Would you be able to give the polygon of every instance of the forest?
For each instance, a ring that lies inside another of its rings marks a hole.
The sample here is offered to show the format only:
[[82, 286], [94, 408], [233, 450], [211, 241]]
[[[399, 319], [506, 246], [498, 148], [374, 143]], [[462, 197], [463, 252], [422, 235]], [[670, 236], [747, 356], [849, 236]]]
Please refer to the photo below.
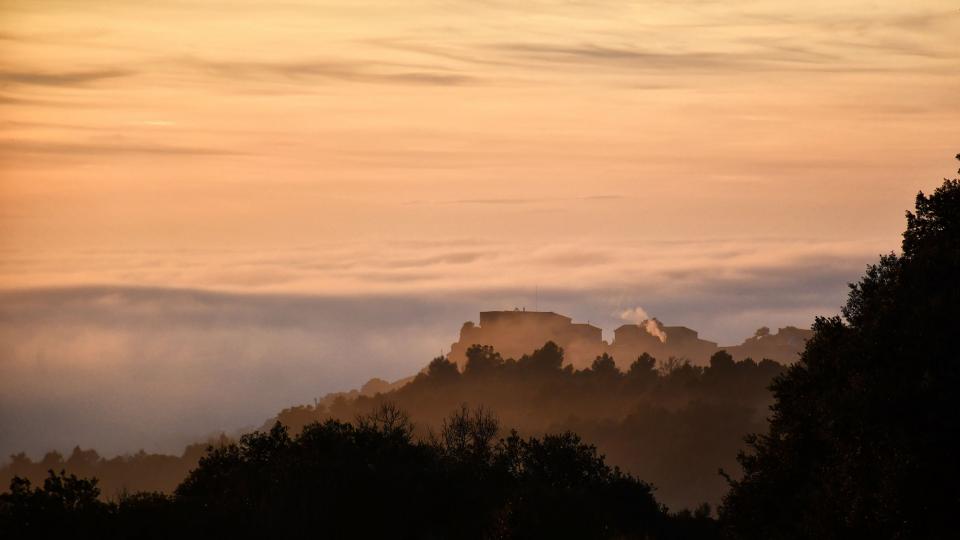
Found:
[[[627, 371], [621, 373], [610, 356], [599, 356], [590, 368], [579, 370], [563, 365], [563, 350], [551, 343], [517, 360], [503, 358], [489, 346], [472, 347], [463, 373], [443, 356], [435, 359], [409, 383], [395, 390], [369, 396], [357, 393], [332, 395], [314, 404], [286, 408], [262, 427], [267, 431], [278, 420], [295, 436], [312, 423], [332, 420], [351, 422], [388, 404], [397, 406], [412, 418], [414, 436], [425, 439], [441, 428], [445, 416], [463, 406], [486, 408], [505, 426], [529, 436], [572, 431], [594, 444], [610, 463], [655, 485], [658, 499], [672, 508], [694, 508], [704, 503], [717, 506], [727, 484], [716, 470], [736, 468], [735, 456], [742, 443], [742, 435], [762, 429], [764, 416], [771, 399], [766, 387], [785, 367], [771, 360], [734, 362], [727, 354], [719, 351], [705, 368], [674, 359], [660, 362], [646, 354], [635, 360]], [[53, 451], [35, 462], [22, 454], [15, 455], [2, 473], [8, 477], [19, 476], [41, 482], [49, 469], [63, 469], [80, 476], [100, 478], [103, 494], [112, 496], [124, 491], [172, 491], [198, 461], [209, 444], [220, 446], [231, 441], [226, 438], [188, 446], [180, 457], [142, 453], [103, 460], [95, 451], [76, 448], [67, 458]]]
[[472, 346], [464, 369], [437, 357], [406, 386], [373, 396], [341, 397], [284, 410], [263, 429], [239, 438], [188, 448], [181, 458], [139, 455], [109, 460], [79, 449], [66, 459], [52, 453], [38, 463], [17, 455], [3, 472], [14, 477], [0, 498], [0, 530], [4, 537], [23, 538], [59, 534], [83, 537], [158, 538], [205, 536], [460, 538], [954, 538], [954, 510], [960, 502], [960, 409], [956, 389], [960, 383], [957, 340], [960, 331], [960, 180], [953, 178], [927, 196], [921, 192], [908, 216], [900, 253], [881, 256], [851, 288], [841, 314], [816, 318], [812, 337], [797, 362], [786, 366], [767, 360], [737, 362], [721, 351], [702, 368], [677, 359], [637, 358], [624, 373], [609, 356], [599, 356], [587, 370], [563, 367], [563, 350], [551, 343], [517, 359], [503, 359], [492, 347]]

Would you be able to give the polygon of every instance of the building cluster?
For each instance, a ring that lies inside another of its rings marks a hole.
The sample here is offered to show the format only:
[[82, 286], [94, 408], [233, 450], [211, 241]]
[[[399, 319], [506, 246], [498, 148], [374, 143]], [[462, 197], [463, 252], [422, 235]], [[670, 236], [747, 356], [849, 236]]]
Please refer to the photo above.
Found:
[[695, 364], [706, 364], [711, 356], [719, 350], [725, 350], [737, 360], [749, 357], [756, 359], [768, 358], [786, 363], [795, 361], [812, 332], [794, 327], [781, 328], [776, 334], [771, 334], [768, 329], [762, 328], [752, 337], [737, 345], [722, 347], [715, 342], [701, 339], [696, 331], [683, 326], [665, 326], [655, 319], [636, 324], [625, 324], [614, 330], [614, 339], [609, 343], [603, 340], [601, 328], [587, 323], [574, 323], [570, 317], [552, 312], [515, 310], [480, 312], [479, 325], [468, 321], [461, 329], [459, 339], [451, 347], [448, 358], [462, 366], [466, 361], [466, 350], [473, 345], [490, 345], [505, 358], [518, 358], [541, 347], [550, 340], [565, 349], [565, 361], [578, 368], [589, 366], [597, 356], [606, 353], [613, 357], [621, 368], [626, 369], [640, 354], [647, 353], [661, 360], [675, 358], [688, 360]]

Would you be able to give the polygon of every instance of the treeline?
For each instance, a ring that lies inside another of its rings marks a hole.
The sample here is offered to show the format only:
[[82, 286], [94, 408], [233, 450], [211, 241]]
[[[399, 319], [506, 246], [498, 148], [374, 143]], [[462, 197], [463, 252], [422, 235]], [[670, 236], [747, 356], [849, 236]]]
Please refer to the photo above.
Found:
[[[332, 419], [350, 422], [391, 402], [409, 413], [417, 427], [416, 436], [426, 437], [440, 429], [445, 415], [464, 403], [487, 408], [524, 436], [573, 431], [597, 446], [610, 463], [655, 485], [658, 498], [671, 508], [693, 508], [705, 502], [716, 505], [728, 486], [716, 470], [736, 468], [735, 454], [743, 447], [743, 435], [761, 430], [771, 397], [766, 387], [785, 367], [771, 360], [734, 362], [725, 352], [716, 353], [706, 367], [675, 359], [660, 362], [646, 354], [635, 360], [626, 372], [619, 370], [611, 356], [600, 356], [589, 369], [577, 370], [564, 365], [563, 350], [550, 342], [540, 349], [519, 359], [504, 359], [490, 347], [472, 347], [463, 373], [445, 358], [437, 358], [405, 386], [371, 396], [353, 393], [283, 410], [276, 418], [296, 435], [308, 424]], [[5, 481], [17, 475], [41, 483], [50, 469], [99, 479], [102, 494], [110, 498], [123, 492], [152, 491], [170, 493], [197, 463], [207, 445], [199, 444], [188, 447], [180, 457], [142, 453], [105, 460], [92, 450], [75, 449], [66, 459], [54, 451], [35, 463], [21, 453], [0, 471]], [[225, 438], [212, 442], [215, 447], [231, 441]], [[270, 429], [273, 419], [262, 428]]]
[[463, 372], [442, 356], [436, 359], [410, 383], [391, 392], [290, 408], [281, 412], [276, 418], [295, 433], [308, 423], [330, 419], [348, 420], [368, 413], [384, 403], [395, 403], [410, 414], [424, 434], [440, 425], [444, 413], [464, 403], [486, 406], [521, 433], [535, 435], [572, 430], [597, 446], [610, 462], [656, 485], [658, 497], [672, 508], [693, 507], [704, 502], [717, 504], [728, 486], [717, 470], [736, 468], [735, 456], [743, 446], [743, 434], [762, 430], [771, 399], [767, 386], [785, 367], [771, 360], [734, 362], [726, 352], [717, 352], [705, 367], [674, 359], [659, 363], [646, 353], [634, 361], [625, 372], [618, 369], [613, 358], [605, 355], [597, 358], [589, 369], [577, 370], [564, 365], [563, 349], [550, 342], [538, 350], [518, 359], [504, 359], [489, 346], [471, 346]]
[[33, 487], [28, 480], [14, 479], [9, 493], [0, 494], [0, 532], [11, 538], [79, 537], [114, 538], [254, 537], [285, 538], [312, 536], [335, 538], [605, 538], [670, 539], [716, 537], [717, 527], [708, 509], [671, 514], [655, 500], [651, 486], [606, 464], [595, 448], [571, 433], [523, 438], [514, 431], [499, 439], [499, 422], [483, 409], [462, 408], [443, 422], [438, 434], [428, 439], [415, 438], [409, 418], [393, 405], [386, 405], [352, 423], [333, 420], [308, 425], [292, 438], [283, 424], [242, 437], [240, 441], [211, 449], [171, 495], [140, 492], [106, 502], [100, 499], [96, 481], [51, 472], [41, 487]]
[[151, 491], [171, 493], [206, 453], [208, 446], [221, 446], [233, 441], [222, 435], [219, 439], [188, 445], [180, 456], [147, 453], [142, 450], [136, 453], [108, 458], [100, 456], [95, 450], [75, 447], [67, 457], [56, 451], [49, 452], [35, 462], [22, 452], [10, 456], [10, 461], [0, 471], [0, 477], [5, 484], [14, 477], [20, 477], [40, 484], [48, 475], [48, 471], [64, 471], [82, 478], [97, 478], [99, 491], [106, 497], [114, 497], [124, 493]]

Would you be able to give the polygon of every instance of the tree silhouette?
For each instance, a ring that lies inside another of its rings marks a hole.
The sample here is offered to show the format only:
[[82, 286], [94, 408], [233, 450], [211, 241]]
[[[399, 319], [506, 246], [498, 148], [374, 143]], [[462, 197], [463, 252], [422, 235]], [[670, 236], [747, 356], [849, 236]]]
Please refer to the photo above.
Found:
[[799, 361], [771, 386], [776, 400], [767, 433], [748, 438], [750, 450], [739, 457], [744, 477], [733, 482], [720, 514], [729, 533], [738, 538], [947, 538], [956, 535], [954, 513], [960, 498], [960, 467], [956, 458], [960, 444], [960, 364], [957, 360], [960, 313], [960, 180], [947, 180], [931, 195], [918, 194], [915, 213], [908, 212], [901, 255], [885, 255], [852, 287], [841, 317], [817, 318], [814, 333]]
[[485, 375], [491, 373], [503, 364], [503, 360], [500, 354], [493, 349], [493, 347], [485, 345], [474, 345], [467, 350], [467, 361], [464, 372], [465, 375], [474, 376]]
[[295, 437], [279, 422], [268, 431], [252, 433], [231, 444], [212, 447], [171, 496], [148, 492], [125, 495], [115, 502], [101, 502], [95, 482], [52, 472], [42, 488], [32, 489], [29, 482], [15, 477], [10, 492], [0, 496], [0, 535], [4, 538], [43, 538], [55, 536], [86, 538], [187, 538], [236, 537], [301, 538], [307, 536], [339, 538], [481, 539], [494, 538], [634, 538], [638, 539], [711, 538], [715, 530], [707, 513], [670, 515], [654, 498], [651, 486], [609, 466], [595, 448], [570, 433], [523, 438], [514, 431], [498, 440], [499, 421], [487, 410], [463, 406], [449, 416], [439, 437], [419, 441], [405, 412], [388, 403], [351, 423], [332, 420], [311, 424]]
[[592, 364], [590, 370], [594, 375], [602, 378], [615, 379], [619, 378], [622, 374], [617, 367], [613, 358], [606, 353], [604, 353], [595, 359]]
[[0, 535], [9, 538], [40, 538], [55, 535], [72, 535], [79, 531], [93, 531], [105, 524], [109, 507], [98, 499], [100, 493], [95, 479], [91, 480], [50, 470], [41, 487], [32, 488], [31, 481], [16, 477], [11, 481], [9, 493], [0, 494], [0, 531]]

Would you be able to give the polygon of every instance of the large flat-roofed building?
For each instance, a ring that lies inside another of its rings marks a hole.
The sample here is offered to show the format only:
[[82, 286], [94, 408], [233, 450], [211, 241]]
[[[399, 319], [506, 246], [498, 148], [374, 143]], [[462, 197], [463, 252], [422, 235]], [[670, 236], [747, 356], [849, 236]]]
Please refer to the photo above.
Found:
[[623, 368], [643, 353], [647, 353], [659, 359], [665, 360], [670, 357], [682, 358], [698, 364], [705, 364], [718, 349], [718, 343], [699, 338], [698, 332], [683, 326], [664, 326], [654, 319], [650, 321], [658, 328], [660, 337], [649, 332], [646, 325], [628, 324], [618, 327], [614, 332], [615, 337], [610, 347], [610, 353]]
[[602, 329], [591, 324], [573, 323], [570, 317], [551, 312], [529, 311], [517, 309], [506, 311], [486, 311], [480, 313], [479, 325], [475, 325], [471, 322], [465, 323], [460, 332], [460, 339], [452, 345], [448, 358], [462, 366], [466, 360], [466, 350], [473, 345], [490, 345], [505, 358], [518, 358], [543, 346], [546, 342], [551, 341], [565, 349], [567, 362], [576, 365], [588, 365], [596, 356], [605, 352], [607, 344], [602, 340]]
[[552, 312], [529, 311], [518, 309], [514, 310], [488, 311], [480, 312], [479, 321], [481, 326], [486, 327], [490, 327], [503, 324], [519, 324], [534, 323], [546, 326], [559, 327], [570, 325], [572, 322], [572, 318]]

